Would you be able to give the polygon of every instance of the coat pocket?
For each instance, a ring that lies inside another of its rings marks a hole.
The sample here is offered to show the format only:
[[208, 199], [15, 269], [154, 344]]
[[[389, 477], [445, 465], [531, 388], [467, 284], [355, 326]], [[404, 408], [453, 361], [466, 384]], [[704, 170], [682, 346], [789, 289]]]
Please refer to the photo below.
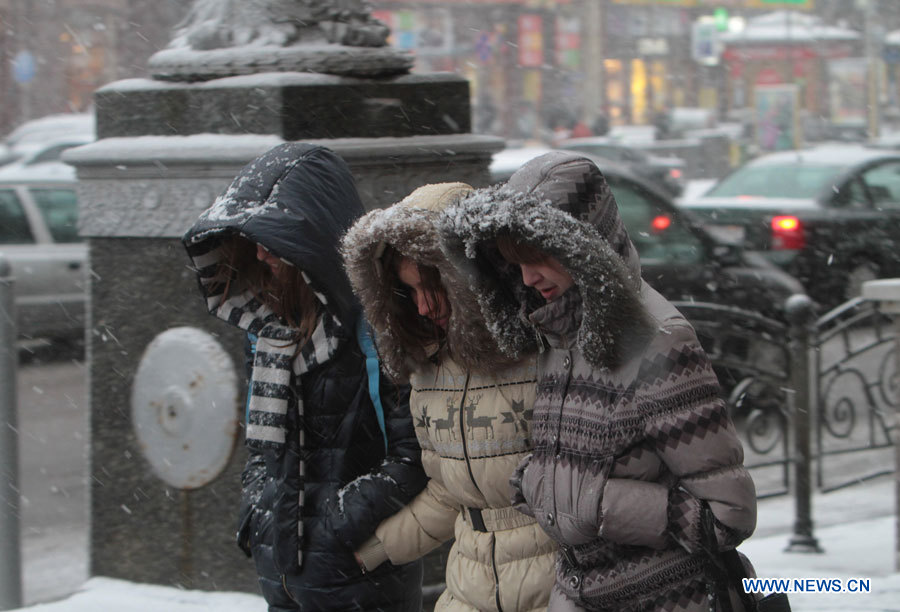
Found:
[[600, 526], [602, 498], [613, 461], [596, 459], [584, 466], [561, 468], [557, 474], [557, 509], [559, 520], [559, 528], [564, 542], [571, 545], [580, 545], [598, 538]]

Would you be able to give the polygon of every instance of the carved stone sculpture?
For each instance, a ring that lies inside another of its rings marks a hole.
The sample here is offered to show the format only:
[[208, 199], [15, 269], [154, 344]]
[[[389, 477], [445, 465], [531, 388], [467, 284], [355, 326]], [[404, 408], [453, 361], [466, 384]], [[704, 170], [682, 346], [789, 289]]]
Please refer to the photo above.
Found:
[[356, 76], [382, 76], [408, 72], [413, 62], [412, 55], [385, 46], [390, 28], [372, 16], [366, 0], [195, 0], [167, 48], [151, 57], [149, 64], [155, 79], [191, 81], [270, 71], [301, 71]]

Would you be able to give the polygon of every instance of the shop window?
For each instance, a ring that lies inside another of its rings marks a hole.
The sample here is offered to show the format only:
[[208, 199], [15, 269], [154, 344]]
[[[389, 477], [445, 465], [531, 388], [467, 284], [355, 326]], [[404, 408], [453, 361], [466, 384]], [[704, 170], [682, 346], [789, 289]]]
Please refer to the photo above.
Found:
[[630, 86], [631, 94], [632, 122], [636, 124], [643, 124], [647, 123], [648, 82], [646, 66], [643, 60], [639, 59], [634, 59], [631, 63], [631, 82]]

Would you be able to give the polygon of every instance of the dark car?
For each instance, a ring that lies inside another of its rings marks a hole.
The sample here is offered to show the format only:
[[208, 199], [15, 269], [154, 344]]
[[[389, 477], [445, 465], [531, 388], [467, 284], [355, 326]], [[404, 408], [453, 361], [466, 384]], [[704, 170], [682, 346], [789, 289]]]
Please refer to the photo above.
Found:
[[[742, 307], [781, 319], [781, 307], [790, 295], [804, 292], [798, 281], [761, 256], [745, 252], [740, 246], [721, 241], [697, 223], [691, 214], [678, 208], [667, 194], [628, 168], [592, 155], [584, 155], [594, 161], [603, 172], [616, 198], [621, 216], [640, 255], [643, 278], [668, 299], [709, 302]], [[540, 148], [506, 149], [495, 154], [490, 169], [493, 182], [503, 182], [526, 161], [550, 150]]]
[[655, 155], [639, 148], [622, 143], [610, 138], [602, 137], [570, 138], [555, 145], [557, 149], [570, 150], [587, 153], [626, 166], [636, 174], [659, 186], [670, 195], [677, 196], [683, 192], [685, 181], [685, 161], [677, 157]]
[[775, 153], [760, 157], [735, 170], [699, 197], [681, 201], [680, 206], [702, 217], [705, 226], [721, 238], [743, 244], [745, 248], [759, 252], [801, 281], [812, 298], [826, 306], [833, 306], [860, 294], [861, 284], [867, 280], [900, 275], [900, 153], [846, 144]]

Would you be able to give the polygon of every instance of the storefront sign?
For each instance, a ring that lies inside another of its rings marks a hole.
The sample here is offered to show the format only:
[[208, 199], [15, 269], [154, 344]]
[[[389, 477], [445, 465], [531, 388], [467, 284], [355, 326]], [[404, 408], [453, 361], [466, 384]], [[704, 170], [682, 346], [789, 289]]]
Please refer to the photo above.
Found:
[[525, 67], [539, 67], [543, 65], [544, 61], [543, 18], [539, 15], [530, 14], [520, 15], [518, 22], [518, 35], [519, 65]]
[[642, 56], [655, 56], [667, 55], [669, 52], [669, 46], [666, 38], [641, 38], [637, 40], [637, 46], [638, 54]]
[[765, 152], [795, 149], [799, 147], [798, 114], [797, 89], [795, 85], [757, 85], [754, 92], [755, 96], [754, 102], [756, 141], [760, 151]]
[[798, 45], [793, 47], [784, 45], [780, 46], [761, 45], [757, 46], [728, 47], [724, 53], [724, 59], [728, 61], [751, 61], [766, 60], [779, 61], [792, 59], [797, 60], [813, 59], [818, 57], [831, 58], [847, 57], [851, 55], [852, 47], [842, 43], [830, 45], [820, 42], [816, 47]]
[[776, 10], [781, 9], [793, 9], [812, 10], [814, 6], [814, 0], [612, 0], [614, 4], [671, 6], [688, 7], [735, 8], [750, 8]]
[[[536, 8], [540, 7], [547, 8], [554, 8], [558, 5], [569, 5], [573, 0], [416, 0], [417, 4], [461, 5], [523, 5]], [[409, 4], [409, 0], [379, 0], [378, 5], [403, 4]]]
[[579, 18], [558, 16], [556, 19], [556, 62], [557, 66], [569, 69], [576, 70], [581, 66], [581, 22]]
[[746, 6], [749, 8], [755, 8], [772, 10], [783, 9], [794, 9], [813, 10], [813, 0], [747, 0]]
[[868, 118], [868, 88], [867, 77], [869, 73], [867, 58], [846, 58], [828, 61], [828, 91], [831, 114], [831, 120], [834, 125], [865, 125]]

